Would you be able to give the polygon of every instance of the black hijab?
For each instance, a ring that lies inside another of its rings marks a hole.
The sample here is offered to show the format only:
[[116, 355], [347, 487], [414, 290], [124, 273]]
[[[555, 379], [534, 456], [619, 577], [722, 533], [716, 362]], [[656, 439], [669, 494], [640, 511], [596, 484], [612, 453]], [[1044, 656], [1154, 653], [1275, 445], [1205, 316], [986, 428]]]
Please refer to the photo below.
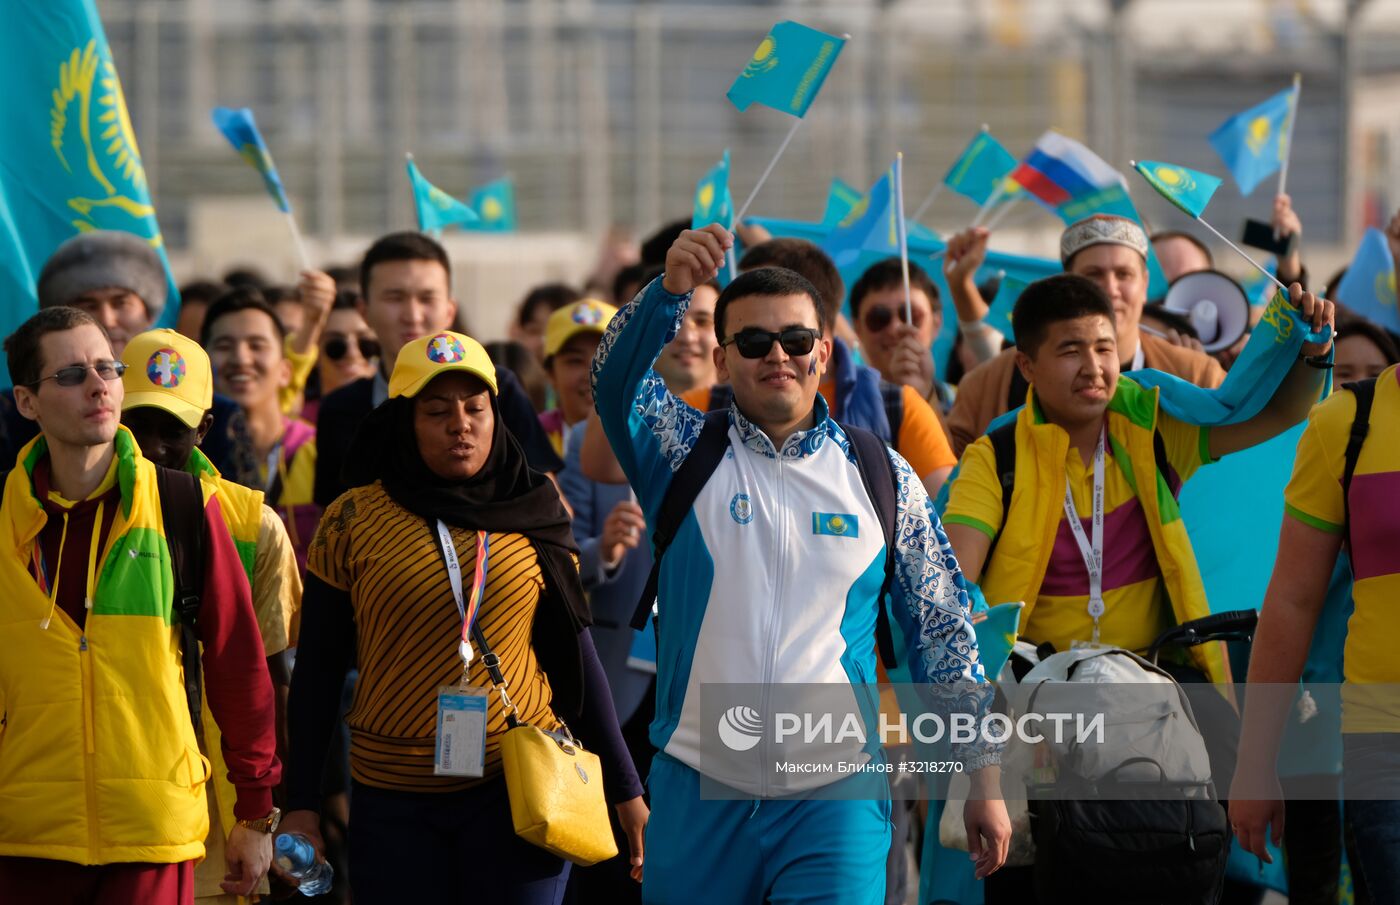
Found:
[[349, 449], [343, 476], [349, 487], [360, 486], [380, 480], [391, 499], [406, 509], [430, 522], [438, 519], [459, 529], [519, 533], [533, 540], [548, 587], [560, 597], [576, 630], [592, 622], [572, 555], [577, 553], [569, 516], [551, 479], [529, 467], [520, 443], [503, 422], [495, 393], [489, 397], [495, 419], [491, 449], [478, 473], [464, 481], [445, 480], [430, 470], [419, 452], [414, 433], [414, 399], [403, 397], [387, 399], [362, 422]]

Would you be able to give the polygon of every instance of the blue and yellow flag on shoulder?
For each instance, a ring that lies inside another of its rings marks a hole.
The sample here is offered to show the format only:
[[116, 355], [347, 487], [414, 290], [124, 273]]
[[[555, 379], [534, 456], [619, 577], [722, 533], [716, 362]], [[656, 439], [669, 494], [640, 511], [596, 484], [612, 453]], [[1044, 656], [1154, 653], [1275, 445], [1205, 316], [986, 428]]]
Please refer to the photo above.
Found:
[[[165, 260], [165, 251], [134, 130], [94, 0], [50, 0], [40, 3], [12, 4], [0, 36], [0, 69], [8, 86], [0, 117], [5, 141], [0, 153], [0, 335], [7, 335], [37, 308], [36, 277], [58, 245], [80, 232], [119, 229], [143, 237]], [[170, 324], [179, 309], [172, 279], [171, 302], [165, 307]]]
[[[945, 175], [943, 182], [948, 188], [980, 205], [985, 204], [994, 192], [999, 182], [1009, 182], [1005, 179], [1016, 168], [1018, 161], [985, 129], [977, 133]], [[1019, 184], [1011, 183], [1002, 190], [1013, 187], [1019, 191]]]
[[424, 232], [439, 232], [447, 226], [476, 224], [480, 218], [472, 208], [433, 185], [420, 173], [410, 153], [406, 165], [412, 188], [419, 229]]
[[833, 227], [840, 223], [863, 198], [862, 193], [856, 188], [839, 179], [833, 178], [828, 194], [823, 217], [821, 223], [826, 226]]
[[729, 186], [730, 152], [726, 148], [720, 161], [702, 176], [697, 184], [693, 207], [691, 229], [699, 229], [716, 222], [728, 230], [733, 230], [734, 206]]
[[212, 112], [213, 123], [231, 144], [241, 157], [261, 175], [266, 189], [282, 213], [291, 213], [291, 205], [269, 150], [256, 125], [252, 111], [247, 108], [215, 107]]
[[783, 21], [774, 25], [727, 93], [728, 98], [741, 112], [755, 102], [800, 118], [804, 116], [845, 44], [847, 38], [834, 36], [791, 21]]
[[1252, 108], [1230, 117], [1209, 136], [1210, 143], [1234, 177], [1243, 195], [1247, 196], [1264, 180], [1279, 170], [1288, 153], [1288, 142], [1291, 135], [1291, 119], [1294, 112], [1295, 88], [1290, 87]]
[[513, 182], [508, 178], [501, 178], [485, 184], [473, 192], [469, 200], [469, 206], [476, 214], [479, 220], [467, 224], [467, 228], [477, 231], [514, 232], [517, 228], [516, 208]]
[[1223, 180], [1211, 175], [1172, 164], [1150, 161], [1139, 161], [1134, 164], [1135, 168], [1160, 195], [1194, 219], [1199, 218]]

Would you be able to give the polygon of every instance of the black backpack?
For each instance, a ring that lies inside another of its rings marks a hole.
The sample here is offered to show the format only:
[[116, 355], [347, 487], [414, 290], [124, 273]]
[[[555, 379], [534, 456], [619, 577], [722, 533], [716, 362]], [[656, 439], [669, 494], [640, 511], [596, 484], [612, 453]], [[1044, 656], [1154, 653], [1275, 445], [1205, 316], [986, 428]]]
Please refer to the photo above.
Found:
[[1361, 451], [1369, 431], [1370, 414], [1374, 400], [1376, 379], [1371, 379], [1347, 383], [1342, 388], [1353, 393], [1356, 399], [1356, 410], [1350, 430], [1344, 456], [1344, 471], [1342, 479], [1343, 498], [1347, 539], [1350, 543], [1351, 522], [1349, 493]]
[[[202, 545], [205, 531], [205, 512], [201, 484], [193, 475], [156, 465], [156, 476], [158, 492], [175, 586], [172, 609], [180, 624], [182, 663], [185, 693], [192, 723], [197, 733], [202, 731], [202, 673], [197, 626], [203, 583], [204, 558]], [[0, 476], [0, 504], [10, 472], [5, 470]]]
[[[661, 561], [699, 494], [723, 458], [728, 446], [728, 409], [718, 409], [706, 413], [704, 426], [694, 447], [674, 475], [660, 506], [652, 537], [654, 549], [653, 565], [631, 621], [633, 629], [645, 629], [657, 593]], [[874, 434], [863, 429], [841, 425], [848, 436], [865, 489], [876, 511], [886, 546], [885, 573], [877, 609], [876, 637], [881, 659], [888, 670], [897, 665], [885, 598], [889, 591], [894, 571], [894, 538], [897, 510], [897, 491], [896, 480], [885, 443]]]

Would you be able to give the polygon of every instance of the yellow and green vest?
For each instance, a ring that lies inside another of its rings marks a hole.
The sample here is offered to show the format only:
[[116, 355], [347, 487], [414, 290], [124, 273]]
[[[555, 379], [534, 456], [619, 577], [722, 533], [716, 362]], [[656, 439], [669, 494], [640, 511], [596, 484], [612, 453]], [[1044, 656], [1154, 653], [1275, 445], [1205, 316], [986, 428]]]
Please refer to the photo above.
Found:
[[[993, 556], [979, 582], [988, 602], [1025, 601], [1020, 623], [1024, 629], [1035, 606], [1053, 547], [1047, 540], [1055, 536], [1063, 508], [1069, 436], [1061, 427], [1043, 421], [1032, 391], [1016, 420], [1016, 472], [1010, 507]], [[1154, 449], [1154, 435], [1158, 413], [1158, 389], [1146, 389], [1122, 376], [1108, 408], [1108, 433], [1111, 450], [1141, 505], [1176, 623], [1210, 615], [1206, 592], [1180, 510], [1165, 476], [1158, 471]], [[1222, 644], [1212, 643], [1189, 649], [1193, 662], [1215, 683], [1230, 681]]]
[[51, 603], [29, 572], [30, 555], [47, 516], [34, 490], [33, 471], [48, 451], [42, 434], [22, 450], [5, 486], [0, 521], [0, 631], [5, 653], [0, 658], [0, 856], [38, 857], [92, 865], [119, 862], [175, 863], [202, 857], [209, 824], [205, 788], [211, 765], [200, 753], [183, 690], [178, 627], [172, 618], [173, 578], [152, 463], [142, 457], [130, 432], [120, 427], [115, 441], [120, 505], [101, 556], [93, 606], [82, 629], [58, 608], [47, 628], [41, 627]]

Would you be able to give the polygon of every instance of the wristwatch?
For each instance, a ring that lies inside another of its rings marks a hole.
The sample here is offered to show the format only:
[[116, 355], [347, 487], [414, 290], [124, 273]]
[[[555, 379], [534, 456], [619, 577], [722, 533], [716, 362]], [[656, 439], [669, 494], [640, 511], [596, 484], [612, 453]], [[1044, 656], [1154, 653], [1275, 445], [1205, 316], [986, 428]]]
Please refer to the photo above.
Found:
[[261, 818], [253, 819], [240, 819], [236, 821], [239, 826], [264, 834], [271, 835], [275, 833], [282, 817], [282, 811], [275, 806], [269, 814]]

